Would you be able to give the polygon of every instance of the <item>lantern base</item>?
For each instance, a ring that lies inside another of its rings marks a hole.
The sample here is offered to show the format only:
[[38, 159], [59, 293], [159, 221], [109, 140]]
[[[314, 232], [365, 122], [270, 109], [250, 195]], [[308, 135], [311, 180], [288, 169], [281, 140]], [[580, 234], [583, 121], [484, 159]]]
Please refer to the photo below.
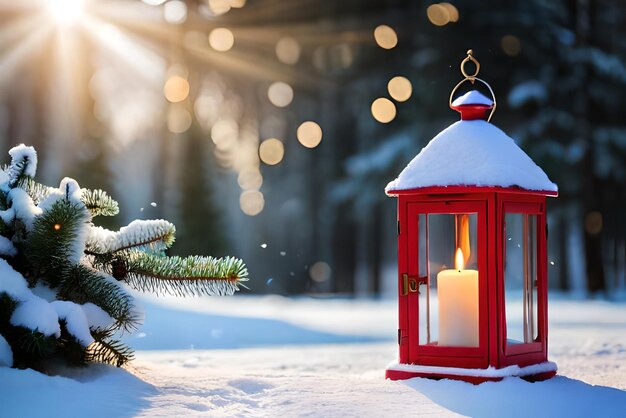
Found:
[[416, 377], [423, 377], [435, 379], [447, 379], [460, 380], [475, 384], [479, 384], [488, 381], [499, 381], [506, 377], [519, 377], [532, 382], [546, 380], [556, 375], [557, 367], [556, 363], [552, 362], [547, 362], [521, 367], [514, 365], [499, 369], [492, 367], [485, 369], [470, 369], [450, 367], [428, 366], [406, 364], [393, 362], [387, 366], [385, 377], [391, 380], [401, 380], [410, 379]]

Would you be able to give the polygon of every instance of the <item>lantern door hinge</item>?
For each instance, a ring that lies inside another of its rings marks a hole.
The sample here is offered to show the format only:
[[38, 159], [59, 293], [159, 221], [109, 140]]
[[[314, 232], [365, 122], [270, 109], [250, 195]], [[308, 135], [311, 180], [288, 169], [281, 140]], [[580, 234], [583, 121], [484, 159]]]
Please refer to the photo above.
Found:
[[402, 296], [406, 296], [410, 293], [419, 293], [419, 285], [426, 282], [415, 276], [410, 276], [405, 273], [402, 275]]

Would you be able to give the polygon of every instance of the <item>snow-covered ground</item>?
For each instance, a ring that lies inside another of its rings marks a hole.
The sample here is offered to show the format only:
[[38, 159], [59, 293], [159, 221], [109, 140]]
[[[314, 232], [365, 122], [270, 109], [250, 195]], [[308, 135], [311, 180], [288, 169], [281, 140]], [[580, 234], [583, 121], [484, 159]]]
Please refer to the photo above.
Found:
[[146, 317], [141, 331], [126, 340], [137, 349], [136, 360], [126, 370], [100, 365], [80, 370], [64, 371], [62, 376], [47, 376], [28, 370], [0, 369], [0, 417], [132, 417], [161, 417], [206, 416], [210, 417], [303, 416], [328, 417], [438, 416], [504, 417], [626, 417], [626, 304], [597, 301], [578, 301], [554, 296], [550, 302], [550, 359], [559, 363], [559, 376], [545, 382], [529, 383], [516, 378], [476, 386], [461, 382], [420, 379], [398, 382], [384, 380], [384, 368], [396, 355], [396, 306], [394, 301], [325, 299], [238, 296], [231, 298], [171, 299], [143, 299]]

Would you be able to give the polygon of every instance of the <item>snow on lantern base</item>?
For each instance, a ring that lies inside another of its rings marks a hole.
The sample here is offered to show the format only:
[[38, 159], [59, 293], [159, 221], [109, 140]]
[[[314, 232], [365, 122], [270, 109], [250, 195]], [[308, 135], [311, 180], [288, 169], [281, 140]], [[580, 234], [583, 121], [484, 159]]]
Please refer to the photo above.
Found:
[[470, 383], [477, 384], [489, 381], [499, 381], [507, 377], [519, 377], [529, 381], [540, 381], [548, 379], [556, 375], [557, 367], [556, 363], [548, 361], [523, 367], [514, 365], [499, 369], [493, 367], [489, 367], [485, 369], [471, 369], [451, 367], [425, 366], [405, 364], [394, 361], [387, 366], [386, 374], [386, 378], [392, 380], [403, 380], [418, 377], [459, 380], [465, 381]]
[[[385, 190], [387, 194], [398, 198], [398, 273], [399, 321], [398, 331], [399, 359], [387, 368], [386, 377], [393, 380], [423, 377], [456, 379], [476, 383], [516, 376], [532, 381], [550, 378], [556, 374], [556, 365], [547, 360], [547, 243], [546, 196], [557, 197], [558, 187], [509, 136], [489, 122], [495, 108], [495, 96], [487, 83], [476, 77], [479, 65], [470, 52], [460, 67], [465, 78], [454, 88], [450, 97], [450, 107], [461, 113], [461, 119], [433, 138]], [[465, 81], [487, 85], [493, 101], [475, 90], [453, 100], [456, 90]], [[473, 76], [465, 73], [464, 64], [471, 61], [477, 65]], [[445, 268], [455, 263], [455, 269]]]

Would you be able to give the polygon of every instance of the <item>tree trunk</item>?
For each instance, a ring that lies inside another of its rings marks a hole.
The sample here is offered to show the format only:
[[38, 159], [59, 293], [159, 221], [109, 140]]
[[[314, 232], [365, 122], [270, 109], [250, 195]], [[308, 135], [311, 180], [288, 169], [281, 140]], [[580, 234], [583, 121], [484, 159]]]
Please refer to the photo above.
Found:
[[[588, 90], [583, 88], [580, 93], [578, 102], [574, 104], [578, 118], [578, 132], [587, 143], [587, 151], [581, 162], [581, 200], [583, 204], [582, 223], [584, 230], [584, 247], [586, 263], [587, 288], [590, 293], [606, 290], [605, 276], [602, 253], [602, 228], [601, 193], [603, 186], [602, 181], [596, 174], [594, 168], [594, 141], [590, 125], [593, 109]], [[593, 25], [595, 20], [596, 0], [579, 0], [573, 5], [577, 39], [577, 47], [583, 49], [593, 44]], [[589, 64], [581, 64], [583, 73], [582, 84], [589, 87], [592, 76]]]

